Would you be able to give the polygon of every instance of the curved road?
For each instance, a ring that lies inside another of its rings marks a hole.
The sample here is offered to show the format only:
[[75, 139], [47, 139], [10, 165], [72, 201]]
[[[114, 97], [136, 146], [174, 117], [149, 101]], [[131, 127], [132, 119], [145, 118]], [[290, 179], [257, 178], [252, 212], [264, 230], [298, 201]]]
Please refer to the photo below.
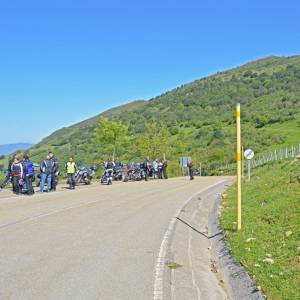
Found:
[[198, 178], [191, 183], [187, 178], [168, 179], [170, 180], [130, 183], [117, 183], [110, 186], [95, 185], [73, 191], [65, 190], [49, 194], [38, 194], [32, 197], [23, 196], [19, 197], [0, 198], [0, 299], [53, 299], [57, 300], [78, 299], [127, 299], [131, 300], [153, 299], [153, 289], [157, 257], [166, 231], [172, 218], [180, 206], [195, 193], [224, 179], [220, 177]]

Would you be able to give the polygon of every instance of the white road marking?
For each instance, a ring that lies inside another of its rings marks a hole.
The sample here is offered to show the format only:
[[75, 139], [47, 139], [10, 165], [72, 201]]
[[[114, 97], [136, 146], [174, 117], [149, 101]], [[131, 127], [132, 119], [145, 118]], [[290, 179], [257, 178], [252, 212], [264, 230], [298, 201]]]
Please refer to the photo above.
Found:
[[177, 211], [175, 215], [171, 220], [168, 227], [167, 231], [166, 231], [160, 247], [155, 270], [154, 285], [153, 300], [163, 300], [163, 278], [166, 261], [166, 257], [167, 249], [169, 243], [169, 239], [173, 232], [177, 218], [186, 205], [195, 197], [201, 193], [202, 193], [208, 190], [226, 182], [228, 181], [224, 180], [209, 186], [199, 191], [193, 195], [188, 199], [184, 203]]
[[[189, 231], [188, 248], [188, 252], [189, 262], [192, 274], [192, 281], [193, 285], [195, 288], [197, 292], [197, 299], [199, 300], [201, 299], [200, 295], [201, 295], [200, 289], [196, 282], [195, 277], [195, 275], [192, 262], [192, 254], [191, 247], [192, 237], [192, 233], [190, 229]], [[192, 216], [192, 220], [193, 220], [197, 213], [197, 211], [195, 211]]]

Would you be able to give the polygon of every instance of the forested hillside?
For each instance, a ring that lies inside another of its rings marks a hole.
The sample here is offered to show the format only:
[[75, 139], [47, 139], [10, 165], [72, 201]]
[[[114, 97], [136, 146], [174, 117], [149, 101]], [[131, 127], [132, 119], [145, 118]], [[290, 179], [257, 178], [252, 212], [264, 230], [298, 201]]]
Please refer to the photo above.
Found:
[[[177, 162], [179, 155], [192, 155], [195, 160], [210, 164], [216, 162], [233, 162], [235, 157], [235, 127], [234, 110], [237, 102], [241, 103], [242, 115], [242, 130], [244, 147], [250, 147], [257, 152], [261, 152], [271, 148], [294, 144], [300, 142], [300, 55], [291, 57], [270, 57], [250, 63], [240, 67], [192, 82], [165, 93], [148, 101], [138, 101], [122, 107], [114, 109], [104, 114], [106, 117], [115, 119], [128, 126], [128, 143], [122, 148], [118, 150], [118, 156], [127, 160], [140, 158], [141, 154], [135, 146], [147, 130], [147, 124], [152, 121], [159, 124], [158, 129], [165, 125], [169, 132], [170, 138], [170, 150], [167, 154], [169, 159]], [[95, 144], [93, 132], [100, 116], [94, 118], [67, 128], [57, 131], [30, 150], [33, 161], [40, 161], [48, 149], [53, 150], [61, 160], [65, 160], [68, 155], [75, 155], [78, 161], [88, 163], [101, 161], [108, 153], [105, 147]]]

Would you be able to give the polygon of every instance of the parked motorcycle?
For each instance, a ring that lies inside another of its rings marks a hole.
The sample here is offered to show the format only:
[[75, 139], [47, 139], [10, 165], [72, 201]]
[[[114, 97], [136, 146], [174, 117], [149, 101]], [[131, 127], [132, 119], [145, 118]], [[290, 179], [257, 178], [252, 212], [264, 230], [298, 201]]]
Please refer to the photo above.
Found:
[[140, 181], [144, 179], [146, 175], [144, 170], [140, 166], [139, 164], [135, 164], [135, 165], [128, 166], [127, 169], [124, 170], [123, 175], [123, 180], [124, 182], [131, 181]]
[[117, 181], [121, 181], [123, 180], [124, 172], [124, 168], [121, 166], [117, 166], [119, 167], [115, 167], [113, 170], [113, 180]]
[[103, 174], [101, 178], [101, 184], [104, 184], [111, 185], [113, 180], [113, 169], [106, 169]]
[[97, 168], [96, 168], [95, 164], [88, 169], [86, 167], [82, 166], [80, 166], [75, 174], [75, 181], [76, 185], [79, 185], [81, 183], [88, 185], [90, 185], [93, 177]]

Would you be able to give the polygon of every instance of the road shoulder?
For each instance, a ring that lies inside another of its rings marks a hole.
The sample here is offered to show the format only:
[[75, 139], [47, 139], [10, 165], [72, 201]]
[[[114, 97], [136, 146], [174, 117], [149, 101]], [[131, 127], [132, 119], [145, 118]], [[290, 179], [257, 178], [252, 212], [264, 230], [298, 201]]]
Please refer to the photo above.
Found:
[[[225, 237], [223, 232], [217, 236], [212, 239], [212, 255], [216, 263], [219, 267], [221, 275], [226, 286], [228, 294], [230, 299], [235, 300], [264, 300], [265, 298], [262, 294], [257, 288], [255, 284], [249, 275], [241, 264], [234, 260], [226, 243]], [[219, 217], [219, 210], [222, 200], [222, 196], [220, 193], [216, 198], [213, 210], [211, 212], [209, 219], [210, 227], [213, 231], [220, 230]]]
[[223, 233], [219, 230], [218, 209], [221, 202], [221, 195], [227, 188], [231, 181], [223, 181], [208, 188], [194, 196], [180, 209], [175, 218], [173, 226], [173, 231], [171, 235], [169, 234], [167, 250], [165, 254], [163, 282], [164, 282], [163, 292], [160, 297], [159, 295], [153, 299], [200, 299], [213, 299], [217, 300], [232, 299], [264, 299], [262, 295], [256, 290], [255, 286], [249, 276], [242, 267], [233, 261], [225, 244]]

